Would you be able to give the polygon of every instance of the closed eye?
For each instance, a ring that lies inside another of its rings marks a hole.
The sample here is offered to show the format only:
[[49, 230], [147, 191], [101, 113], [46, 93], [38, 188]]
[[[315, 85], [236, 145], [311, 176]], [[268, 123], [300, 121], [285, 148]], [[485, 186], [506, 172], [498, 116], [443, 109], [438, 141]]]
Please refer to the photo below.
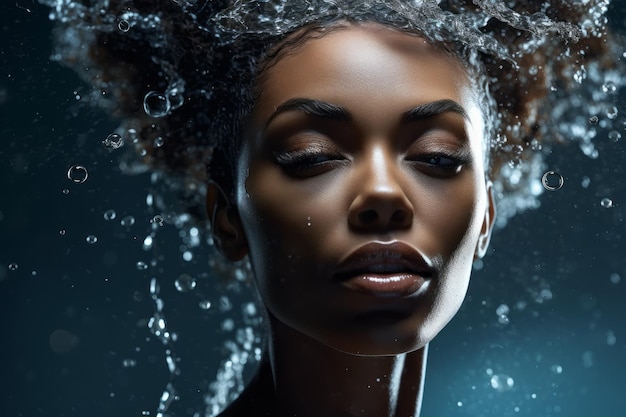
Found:
[[432, 153], [430, 154], [424, 154], [412, 157], [405, 158], [405, 160], [415, 166], [415, 168], [429, 175], [442, 178], [454, 176], [460, 172], [465, 167], [471, 164], [471, 159], [463, 154], [455, 155], [444, 153]]
[[280, 166], [283, 171], [290, 176], [299, 177], [310, 177], [322, 174], [345, 163], [348, 159], [339, 153], [335, 152], [319, 151], [308, 149], [294, 150], [284, 152], [278, 152], [274, 153], [276, 164]]

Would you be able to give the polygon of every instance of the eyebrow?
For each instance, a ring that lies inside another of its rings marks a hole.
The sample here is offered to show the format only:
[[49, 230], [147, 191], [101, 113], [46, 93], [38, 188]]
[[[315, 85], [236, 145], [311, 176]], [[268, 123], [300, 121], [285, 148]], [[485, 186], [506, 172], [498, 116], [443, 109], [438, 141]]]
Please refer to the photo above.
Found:
[[318, 100], [305, 98], [294, 98], [288, 100], [277, 107], [270, 116], [264, 126], [267, 127], [275, 117], [282, 113], [290, 111], [299, 111], [314, 116], [332, 120], [343, 121], [347, 121], [351, 119], [351, 114], [344, 108], [338, 105]]
[[[306, 114], [331, 120], [342, 121], [347, 121], [351, 120], [352, 116], [348, 110], [338, 105], [319, 100], [306, 98], [294, 98], [286, 101], [277, 107], [269, 117], [265, 125], [266, 129], [273, 119], [282, 113], [290, 111], [300, 111]], [[420, 121], [426, 119], [434, 117], [447, 112], [453, 112], [459, 114], [469, 120], [469, 115], [460, 104], [450, 99], [443, 99], [419, 105], [403, 113], [402, 118], [402, 122]]]
[[464, 108], [458, 103], [449, 99], [443, 99], [432, 102], [419, 105], [409, 110], [403, 114], [402, 119], [403, 122], [418, 121], [434, 117], [447, 112], [453, 112], [459, 114], [468, 120], [470, 119], [468, 114]]

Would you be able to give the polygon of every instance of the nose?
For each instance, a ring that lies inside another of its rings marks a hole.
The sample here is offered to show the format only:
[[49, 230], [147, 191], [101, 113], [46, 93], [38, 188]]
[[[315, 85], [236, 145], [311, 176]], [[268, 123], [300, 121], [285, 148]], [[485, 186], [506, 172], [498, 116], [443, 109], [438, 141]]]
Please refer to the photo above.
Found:
[[400, 175], [393, 156], [386, 156], [384, 150], [376, 149], [361, 163], [355, 181], [355, 186], [358, 191], [349, 208], [348, 221], [351, 227], [360, 231], [369, 231], [382, 232], [407, 228], [411, 226], [414, 214], [414, 209], [397, 177]]

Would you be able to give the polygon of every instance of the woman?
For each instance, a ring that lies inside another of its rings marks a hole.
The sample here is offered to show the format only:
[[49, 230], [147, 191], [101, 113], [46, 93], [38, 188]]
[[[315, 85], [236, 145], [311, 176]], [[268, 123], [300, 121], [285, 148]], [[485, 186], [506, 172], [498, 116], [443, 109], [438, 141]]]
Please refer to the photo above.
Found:
[[[94, 14], [95, 8], [74, 7], [74, 12], [90, 24], [82, 35], [90, 42], [88, 49], [65, 49], [67, 61], [89, 59], [98, 69], [92, 81], [113, 96], [147, 163], [184, 175], [185, 195], [194, 200], [206, 184], [206, 205], [216, 248], [232, 262], [248, 258], [266, 313], [269, 334], [265, 357], [254, 380], [223, 416], [419, 416], [427, 345], [457, 312], [465, 295], [473, 261], [485, 255], [495, 220], [496, 197], [502, 202], [505, 220], [521, 205], [506, 206], [504, 192], [513, 190], [536, 197], [532, 179], [519, 177], [538, 168], [534, 152], [551, 128], [544, 124], [547, 87], [569, 89], [567, 67], [581, 59], [577, 54], [551, 65], [540, 54], [568, 47], [545, 39], [554, 32], [569, 40], [583, 36], [580, 46], [592, 66], [605, 47], [593, 36], [595, 28], [558, 24], [544, 15], [517, 15], [504, 6], [477, 1], [479, 7], [451, 2], [442, 10], [433, 2], [398, 3], [308, 2], [298, 5], [238, 2], [230, 8], [223, 4], [120, 2], [98, 5], [112, 14]], [[579, 19], [594, 11], [560, 3], [547, 13]], [[524, 2], [524, 12], [542, 12], [542, 2]], [[57, 7], [57, 18], [71, 22], [75, 16]], [[507, 54], [505, 41], [513, 36], [517, 50]], [[116, 16], [119, 31], [112, 32], [110, 15]], [[493, 42], [480, 31], [498, 34]]]

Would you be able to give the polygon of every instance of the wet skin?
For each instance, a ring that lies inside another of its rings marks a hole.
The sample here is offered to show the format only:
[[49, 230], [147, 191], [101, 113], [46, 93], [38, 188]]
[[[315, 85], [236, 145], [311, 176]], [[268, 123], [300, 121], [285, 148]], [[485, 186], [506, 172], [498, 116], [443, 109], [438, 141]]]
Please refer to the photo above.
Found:
[[309, 354], [331, 348], [334, 362], [341, 362], [341, 355], [399, 355], [421, 349], [454, 317], [465, 295], [474, 258], [485, 254], [495, 211], [484, 172], [483, 149], [483, 119], [464, 68], [455, 60], [423, 39], [369, 23], [335, 31], [306, 43], [278, 61], [262, 78], [261, 94], [247, 127], [244, 145], [238, 164], [236, 201], [229, 207], [216, 185], [209, 186], [208, 201], [217, 246], [232, 260], [249, 255], [258, 288], [267, 310], [271, 328], [270, 351], [281, 353], [291, 344], [316, 346]]

